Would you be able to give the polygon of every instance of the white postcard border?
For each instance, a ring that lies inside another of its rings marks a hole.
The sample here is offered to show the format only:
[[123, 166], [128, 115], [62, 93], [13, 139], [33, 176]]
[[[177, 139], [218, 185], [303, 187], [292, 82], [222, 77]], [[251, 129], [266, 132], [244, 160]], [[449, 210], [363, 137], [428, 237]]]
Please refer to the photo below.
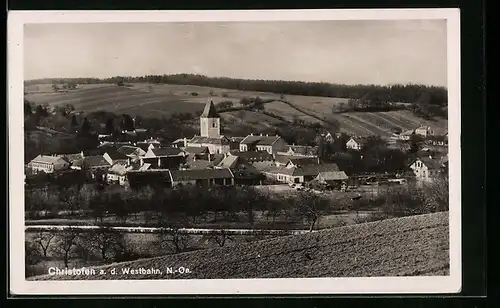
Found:
[[[120, 295], [132, 294], [138, 295], [213, 294], [322, 294], [437, 293], [451, 293], [460, 292], [462, 283], [461, 260], [461, 163], [460, 140], [461, 123], [460, 110], [460, 9], [373, 9], [347, 10], [271, 10], [219, 11], [19, 11], [10, 11], [8, 15], [8, 89], [9, 205], [10, 243], [9, 262], [10, 293], [20, 295]], [[35, 23], [164, 22], [227, 21], [346, 20], [407, 20], [412, 19], [447, 19], [448, 110], [450, 201], [449, 221], [450, 241], [450, 275], [435, 277], [384, 277], [362, 278], [312, 278], [262, 279], [164, 280], [81, 281], [26, 281], [24, 262], [24, 179], [23, 115], [23, 47], [24, 23]]]

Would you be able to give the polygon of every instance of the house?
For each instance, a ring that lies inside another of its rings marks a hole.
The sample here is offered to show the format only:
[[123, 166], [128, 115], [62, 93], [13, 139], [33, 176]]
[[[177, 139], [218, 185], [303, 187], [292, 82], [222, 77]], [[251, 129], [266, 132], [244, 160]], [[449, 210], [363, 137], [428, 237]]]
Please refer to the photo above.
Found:
[[415, 129], [415, 134], [425, 137], [434, 135], [434, 131], [432, 130], [430, 126], [427, 126], [423, 125]]
[[186, 153], [178, 148], [168, 147], [157, 148], [149, 149], [144, 156], [140, 158], [141, 164], [149, 163], [153, 169], [171, 169], [169, 168], [178, 169], [186, 160]]
[[[145, 187], [150, 187], [162, 189], [173, 186], [172, 185], [170, 173], [170, 170], [166, 169], [141, 169], [137, 170], [131, 170], [126, 173], [126, 181], [132, 189], [139, 189]], [[140, 167], [143, 168], [146, 164]]]
[[106, 175], [106, 181], [109, 183], [117, 183], [121, 186], [124, 186], [126, 182], [127, 178], [126, 177], [127, 172], [133, 169], [134, 168], [130, 165], [125, 165], [120, 163], [116, 163], [109, 168]]
[[229, 137], [230, 145], [230, 151], [238, 150], [240, 149], [240, 145], [241, 141], [246, 137]]
[[83, 158], [84, 156], [83, 150], [81, 153], [71, 154], [61, 154], [56, 156], [60, 157], [68, 162], [69, 162], [70, 166], [76, 161], [77, 161]]
[[318, 157], [292, 157], [288, 159], [288, 161], [285, 166], [292, 167], [300, 167], [306, 165], [316, 165], [320, 164], [319, 159]]
[[311, 146], [291, 145], [287, 145], [286, 149], [288, 149], [286, 151], [282, 152], [278, 152], [276, 153], [282, 155], [299, 156], [315, 156], [317, 155], [318, 147], [314, 146], [315, 147]]
[[265, 151], [271, 154], [277, 154], [277, 152], [282, 151], [287, 148], [286, 142], [279, 136], [260, 135], [255, 135], [251, 134], [243, 139], [240, 143], [240, 152], [251, 151]]
[[221, 185], [226, 186], [230, 186], [234, 185], [234, 177], [230, 169], [226, 168], [222, 168], [218, 169], [209, 169], [187, 170], [170, 170], [171, 182], [173, 187], [180, 185], [189, 185], [206, 186]]
[[346, 143], [346, 148], [352, 150], [356, 150], [358, 151], [362, 149], [366, 140], [366, 138], [362, 137], [351, 137]]
[[121, 163], [126, 164], [130, 162], [131, 158], [115, 149], [111, 149], [107, 151], [103, 154], [103, 158], [111, 165], [115, 164], [116, 163]]
[[209, 160], [210, 152], [208, 148], [209, 147], [186, 147], [185, 149], [184, 147], [184, 152], [188, 155], [193, 157], [197, 159], [204, 159]]
[[90, 156], [86, 156], [79, 160], [74, 162], [74, 163], [71, 167], [71, 169], [80, 170], [88, 170], [92, 171], [103, 170], [107, 170], [111, 165], [108, 160], [103, 157], [103, 155], [94, 155]]
[[244, 152], [236, 151], [232, 151], [227, 155], [235, 156], [239, 157], [241, 162], [244, 162], [251, 165], [259, 170], [265, 169], [270, 166], [274, 165], [274, 157], [266, 151], [254, 151]]
[[411, 130], [407, 130], [402, 132], [399, 134], [399, 140], [405, 141], [409, 141], [411, 138], [411, 137], [414, 133], [415, 132]]
[[439, 176], [443, 169], [444, 165], [443, 161], [438, 160], [431, 157], [418, 157], [420, 158], [413, 159], [410, 165], [410, 167], [413, 171], [416, 178], [420, 180], [428, 181]]
[[280, 182], [287, 183], [301, 183], [308, 182], [313, 180], [322, 172], [340, 171], [336, 164], [314, 164], [312, 165], [305, 165], [297, 167], [291, 165], [278, 167], [273, 167], [267, 170], [263, 171], [263, 173], [272, 178]]
[[147, 151], [145, 151], [141, 148], [140, 147], [134, 146], [125, 145], [117, 149], [118, 152], [125, 155], [130, 158], [134, 160], [144, 156], [145, 155]]
[[48, 155], [42, 155], [40, 154], [29, 162], [28, 166], [34, 173], [43, 172], [48, 173], [52, 173], [58, 171], [66, 170], [70, 167], [70, 163], [66, 160], [61, 157]]
[[187, 146], [187, 138], [181, 138], [179, 139], [178, 139], [172, 142], [171, 146], [174, 147], [179, 148], [183, 148]]
[[187, 141], [187, 147], [207, 147], [212, 154], [217, 153], [222, 154], [230, 152], [230, 142], [228, 138], [224, 136], [214, 137], [194, 136], [192, 139]]

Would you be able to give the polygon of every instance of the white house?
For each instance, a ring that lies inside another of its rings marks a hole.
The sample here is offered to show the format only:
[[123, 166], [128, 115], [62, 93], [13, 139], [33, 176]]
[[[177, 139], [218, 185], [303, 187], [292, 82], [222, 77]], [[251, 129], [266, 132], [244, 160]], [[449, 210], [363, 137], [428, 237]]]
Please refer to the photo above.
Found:
[[356, 150], [360, 151], [363, 147], [363, 144], [364, 138], [358, 137], [351, 137], [346, 143], [346, 147], [347, 149]]
[[45, 155], [39, 155], [31, 161], [27, 166], [35, 173], [42, 171], [46, 173], [52, 173], [56, 171], [64, 170], [69, 169], [70, 163], [62, 158], [57, 156]]
[[414, 131], [410, 130], [406, 130], [399, 134], [399, 139], [404, 141], [408, 141], [412, 138], [411, 137], [414, 133]]
[[434, 135], [434, 131], [432, 130], [430, 126], [421, 126], [415, 129], [415, 134], [425, 137]]
[[413, 171], [417, 179], [427, 181], [432, 180], [432, 178], [436, 178], [441, 172], [443, 167], [443, 163], [439, 160], [428, 157], [422, 157], [414, 160], [410, 165], [410, 167]]

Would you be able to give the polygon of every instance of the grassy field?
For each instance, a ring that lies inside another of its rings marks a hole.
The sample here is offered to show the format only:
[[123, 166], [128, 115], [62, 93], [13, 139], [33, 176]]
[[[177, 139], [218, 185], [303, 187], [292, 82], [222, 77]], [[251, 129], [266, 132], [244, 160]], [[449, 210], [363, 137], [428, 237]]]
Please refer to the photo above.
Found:
[[[222, 101], [231, 100], [236, 107], [241, 98], [258, 96], [265, 100], [269, 99], [280, 100], [280, 94], [249, 91], [243, 91], [187, 85], [145, 84], [136, 83], [124, 88], [113, 84], [78, 85], [78, 89], [64, 92], [53, 92], [51, 85], [34, 85], [28, 87], [25, 99], [38, 104], [47, 104], [52, 106], [70, 104], [74, 106], [78, 111], [89, 112], [101, 110], [150, 117], [168, 116], [173, 113], [184, 112], [196, 113], [202, 111], [208, 99], [212, 99], [216, 104]], [[282, 118], [278, 118], [249, 111], [223, 113], [222, 118], [226, 125], [230, 130], [232, 125], [243, 125], [254, 129], [271, 128], [284, 120], [289, 122], [298, 119], [313, 123], [320, 122], [330, 119], [335, 119], [339, 121], [341, 130], [352, 135], [373, 135], [390, 136], [392, 128], [397, 127], [404, 129], [414, 129], [420, 125], [430, 125], [439, 133], [445, 132], [447, 128], [447, 120], [426, 120], [415, 116], [408, 111], [374, 112], [353, 112], [338, 114], [332, 114], [332, 109], [347, 103], [347, 99], [339, 98], [286, 95], [282, 98], [290, 104], [277, 101], [273, 101], [265, 105], [265, 110]]]
[[[214, 248], [102, 266], [106, 273], [93, 276], [45, 276], [33, 277], [32, 280], [73, 280], [84, 279], [109, 280], [132, 279], [211, 279], [256, 278], [353, 277], [449, 275], [449, 259], [448, 212], [393, 219], [336, 228], [307, 234], [281, 237], [247, 243], [240, 243], [233, 246]], [[126, 268], [137, 269], [159, 269], [161, 274], [153, 275], [144, 274], [128, 275], [121, 271]], [[167, 266], [175, 269], [181, 267], [189, 268], [190, 274], [168, 273]], [[112, 276], [109, 272], [113, 267], [118, 273]]]

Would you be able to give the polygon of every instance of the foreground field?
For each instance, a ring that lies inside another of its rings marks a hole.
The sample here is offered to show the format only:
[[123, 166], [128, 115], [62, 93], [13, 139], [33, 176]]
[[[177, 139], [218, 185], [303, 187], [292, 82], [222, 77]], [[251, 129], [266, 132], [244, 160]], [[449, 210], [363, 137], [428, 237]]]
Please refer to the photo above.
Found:
[[[448, 212], [443, 212], [418, 216], [400, 218], [337, 228], [300, 235], [288, 236], [248, 243], [243, 243], [230, 247], [215, 248], [109, 265], [98, 268], [105, 270], [105, 274], [98, 274], [90, 276], [38, 276], [31, 280], [58, 280], [103, 279], [107, 280], [134, 279], [210, 279], [255, 278], [354, 277], [390, 276], [449, 275], [449, 267]], [[158, 269], [158, 274], [146, 274], [126, 275], [124, 269]], [[170, 273], [168, 268], [177, 269], [181, 267], [189, 269], [189, 273]], [[111, 269], [116, 269], [116, 275], [110, 274]]]
[[[415, 116], [409, 111], [375, 112], [353, 112], [338, 114], [332, 114], [332, 110], [341, 105], [346, 105], [348, 100], [343, 98], [320, 97], [291, 95], [282, 96], [276, 93], [245, 91], [186, 85], [170, 85], [164, 84], [158, 85], [137, 83], [124, 88], [113, 84], [79, 85], [78, 89], [69, 91], [54, 92], [50, 85], [39, 85], [29, 86], [25, 95], [25, 99], [38, 104], [47, 104], [53, 106], [71, 104], [79, 111], [90, 112], [101, 110], [117, 113], [125, 113], [147, 117], [157, 117], [168, 116], [174, 113], [192, 113], [201, 112], [208, 99], [213, 100], [216, 104], [222, 101], [232, 101], [236, 107], [241, 98], [258, 96], [265, 100], [276, 100], [269, 103], [264, 108], [268, 115], [250, 111], [235, 111], [222, 114], [222, 118], [228, 129], [234, 126], [242, 125], [247, 126], [256, 130], [274, 127], [280, 123], [298, 120], [314, 123], [327, 123], [332, 120], [338, 120], [341, 130], [352, 135], [373, 135], [390, 136], [393, 128], [398, 127], [404, 130], [414, 129], [420, 125], [431, 125], [439, 134], [447, 131], [447, 120], [426, 120]], [[290, 104], [283, 103], [279, 100], [284, 100]]]

